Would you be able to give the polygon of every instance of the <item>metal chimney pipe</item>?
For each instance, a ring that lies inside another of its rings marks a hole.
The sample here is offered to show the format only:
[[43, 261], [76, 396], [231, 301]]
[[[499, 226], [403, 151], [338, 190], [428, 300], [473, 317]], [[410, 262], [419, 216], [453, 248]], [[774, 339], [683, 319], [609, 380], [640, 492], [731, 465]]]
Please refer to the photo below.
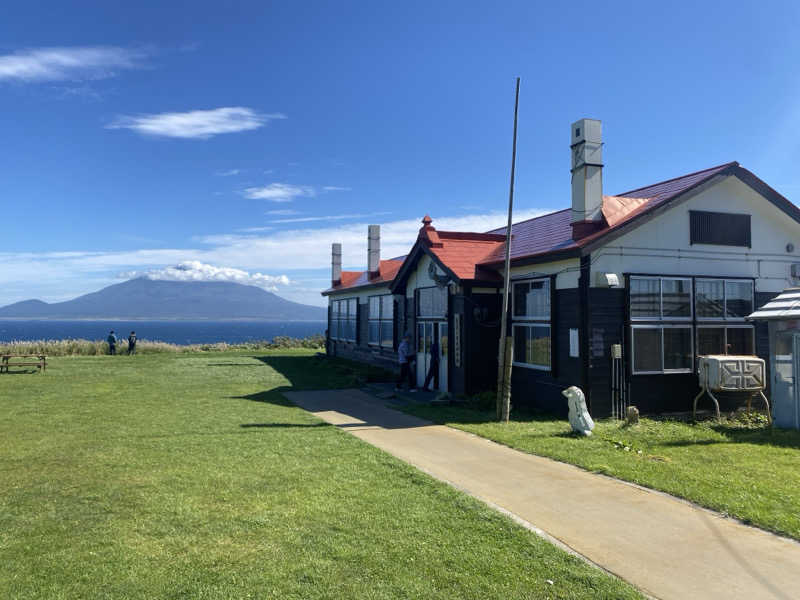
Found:
[[368, 271], [371, 276], [375, 276], [379, 273], [380, 265], [380, 225], [368, 225]]
[[342, 263], [342, 243], [332, 243], [332, 273], [331, 278], [333, 287], [341, 283]]

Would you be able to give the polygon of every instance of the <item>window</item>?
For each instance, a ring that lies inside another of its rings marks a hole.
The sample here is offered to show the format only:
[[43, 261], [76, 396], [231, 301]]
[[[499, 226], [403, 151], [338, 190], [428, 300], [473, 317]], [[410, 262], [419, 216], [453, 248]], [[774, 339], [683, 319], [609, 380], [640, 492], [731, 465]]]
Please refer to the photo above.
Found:
[[417, 290], [417, 316], [424, 318], [442, 318], [447, 316], [448, 287], [430, 287], [428, 288], [421, 288]]
[[368, 343], [371, 345], [393, 348], [394, 342], [393, 326], [394, 304], [392, 295], [381, 295], [369, 297], [369, 317], [368, 321], [369, 337]]
[[650, 373], [664, 373], [691, 372], [693, 355], [692, 342], [692, 325], [633, 325], [632, 330], [633, 360], [633, 370], [635, 374]]
[[654, 320], [658, 321], [671, 320], [689, 320], [692, 316], [692, 305], [691, 278], [636, 277], [630, 277], [630, 315], [632, 320]]
[[751, 355], [755, 353], [754, 342], [754, 327], [746, 325], [724, 326], [703, 325], [697, 327], [697, 356], [706, 355], [726, 354], [737, 355]]
[[754, 311], [754, 286], [752, 280], [719, 279], [696, 279], [696, 308], [698, 320], [742, 320]]
[[690, 244], [706, 244], [751, 247], [751, 215], [701, 211], [690, 211]]
[[357, 299], [355, 298], [341, 300], [334, 300], [332, 305], [330, 331], [330, 337], [335, 340], [356, 342], [357, 322]]
[[535, 369], [550, 370], [551, 366], [551, 291], [549, 278], [514, 282], [512, 300], [512, 329], [514, 341], [514, 365]]

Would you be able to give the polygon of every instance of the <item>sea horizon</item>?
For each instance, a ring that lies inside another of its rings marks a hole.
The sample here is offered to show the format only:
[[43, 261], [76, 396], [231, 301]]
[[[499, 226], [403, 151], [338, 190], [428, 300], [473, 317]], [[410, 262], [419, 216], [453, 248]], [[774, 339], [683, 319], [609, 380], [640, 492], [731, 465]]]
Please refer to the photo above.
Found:
[[327, 325], [326, 321], [283, 321], [232, 319], [224, 320], [168, 319], [0, 319], [0, 342], [73, 339], [104, 340], [112, 329], [119, 338], [125, 338], [132, 331], [136, 331], [138, 340], [157, 341], [181, 345], [196, 344], [227, 343], [232, 344], [256, 341], [269, 341], [279, 336], [301, 338], [324, 334]]

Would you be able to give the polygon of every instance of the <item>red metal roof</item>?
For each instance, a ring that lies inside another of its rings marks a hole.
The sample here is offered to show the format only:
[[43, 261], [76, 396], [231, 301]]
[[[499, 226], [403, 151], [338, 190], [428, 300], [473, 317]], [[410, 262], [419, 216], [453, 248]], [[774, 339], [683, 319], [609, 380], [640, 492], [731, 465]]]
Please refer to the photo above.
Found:
[[461, 280], [474, 280], [478, 279], [486, 281], [500, 280], [499, 274], [493, 271], [487, 271], [481, 268], [480, 264], [488, 259], [499, 248], [503, 248], [505, 236], [486, 234], [438, 231], [439, 244], [435, 244], [430, 247], [431, 252], [449, 269]]
[[378, 276], [370, 278], [368, 271], [342, 271], [341, 283], [324, 291], [323, 294], [370, 285], [386, 283], [390, 283], [394, 278], [403, 263], [405, 257], [395, 259], [381, 260], [379, 264]]
[[[571, 223], [571, 209], [566, 209], [517, 223], [512, 225], [511, 259], [516, 259], [578, 248], [598, 239], [640, 215], [651, 210], [680, 195], [691, 188], [738, 164], [734, 162], [728, 163], [613, 196], [604, 197], [604, 213], [614, 214], [613, 225], [604, 224], [597, 232], [574, 241]], [[495, 264], [504, 260], [504, 247], [501, 245], [483, 264]], [[636, 199], [638, 202], [628, 202], [626, 208], [621, 208], [620, 198]], [[505, 234], [505, 227], [488, 232], [495, 234]]]

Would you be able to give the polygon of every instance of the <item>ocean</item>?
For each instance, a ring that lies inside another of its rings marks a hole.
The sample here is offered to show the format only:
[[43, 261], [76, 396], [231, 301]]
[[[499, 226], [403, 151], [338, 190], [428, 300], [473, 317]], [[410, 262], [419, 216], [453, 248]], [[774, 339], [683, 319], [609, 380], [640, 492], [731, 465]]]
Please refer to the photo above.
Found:
[[104, 340], [111, 329], [121, 338], [126, 338], [131, 331], [135, 331], [139, 340], [159, 341], [182, 345], [224, 342], [232, 344], [258, 340], [271, 340], [278, 335], [299, 338], [324, 333], [327, 325], [325, 321], [127, 321], [53, 320], [0, 320], [0, 343], [10, 341], [74, 339]]

